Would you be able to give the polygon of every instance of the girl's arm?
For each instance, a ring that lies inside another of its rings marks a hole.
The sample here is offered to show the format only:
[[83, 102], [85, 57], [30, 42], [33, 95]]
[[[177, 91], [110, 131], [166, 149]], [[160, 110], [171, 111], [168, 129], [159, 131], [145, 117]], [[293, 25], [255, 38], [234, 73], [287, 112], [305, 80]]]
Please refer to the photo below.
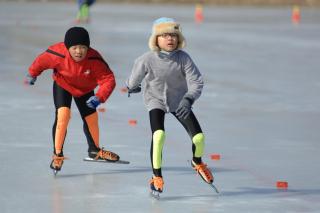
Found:
[[200, 72], [197, 67], [189, 56], [187, 54], [187, 56], [184, 61], [184, 65], [183, 67], [186, 75], [186, 79], [188, 87], [188, 91], [185, 96], [187, 98], [191, 99], [192, 101], [193, 102], [200, 97], [204, 84], [202, 76]]
[[129, 90], [133, 90], [140, 87], [141, 83], [145, 76], [147, 71], [146, 67], [142, 60], [141, 60], [138, 58], [135, 62], [133, 66], [132, 71], [130, 76], [126, 82], [126, 84], [129, 89]]

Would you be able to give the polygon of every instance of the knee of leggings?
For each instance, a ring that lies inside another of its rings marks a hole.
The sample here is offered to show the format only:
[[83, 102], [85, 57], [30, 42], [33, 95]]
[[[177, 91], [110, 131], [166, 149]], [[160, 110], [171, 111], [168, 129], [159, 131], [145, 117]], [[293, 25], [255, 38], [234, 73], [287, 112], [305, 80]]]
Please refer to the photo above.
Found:
[[153, 141], [154, 143], [158, 143], [163, 144], [165, 137], [165, 132], [162, 130], [156, 130], [153, 134]]
[[204, 147], [204, 142], [205, 138], [203, 133], [199, 133], [194, 136], [193, 135], [192, 141], [195, 146], [196, 150], [195, 148], [195, 157], [201, 157], [203, 155]]

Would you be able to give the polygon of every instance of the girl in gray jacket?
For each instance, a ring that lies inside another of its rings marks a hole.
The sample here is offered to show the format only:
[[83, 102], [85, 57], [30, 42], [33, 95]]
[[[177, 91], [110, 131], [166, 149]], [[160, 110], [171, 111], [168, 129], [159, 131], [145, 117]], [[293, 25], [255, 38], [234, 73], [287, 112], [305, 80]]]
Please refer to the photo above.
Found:
[[154, 21], [153, 25], [152, 34], [149, 40], [149, 45], [150, 51], [137, 58], [134, 64], [131, 75], [126, 83], [128, 88], [128, 93], [136, 93], [141, 91], [141, 83], [144, 79], [145, 83], [143, 91], [144, 100], [147, 110], [148, 108], [152, 133], [152, 137], [150, 154], [153, 171], [153, 176], [150, 182], [150, 186], [153, 193], [159, 195], [163, 190], [163, 180], [161, 171], [162, 157], [162, 150], [165, 139], [164, 118], [166, 113], [170, 113], [174, 115], [186, 130], [191, 138], [193, 155], [192, 162], [192, 166], [206, 182], [211, 184], [213, 181], [212, 173], [202, 161], [201, 157], [203, 156], [204, 148], [204, 135], [197, 119], [192, 111], [191, 107], [194, 102], [201, 94], [204, 82], [198, 69], [188, 54], [181, 50], [185, 45], [185, 40], [182, 34], [180, 26], [174, 19], [162, 17]]

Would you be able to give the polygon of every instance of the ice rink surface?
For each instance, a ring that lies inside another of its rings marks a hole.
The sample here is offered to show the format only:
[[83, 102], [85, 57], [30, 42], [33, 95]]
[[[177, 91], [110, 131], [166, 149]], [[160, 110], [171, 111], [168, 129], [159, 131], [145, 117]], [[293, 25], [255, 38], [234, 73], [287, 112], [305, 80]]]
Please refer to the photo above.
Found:
[[[80, 117], [73, 103], [72, 116], [63, 152], [68, 158], [56, 179], [49, 168], [52, 152], [51, 130], [54, 117], [51, 71], [44, 72], [33, 87], [26, 86], [22, 82], [28, 68], [34, 58], [52, 44], [63, 40], [65, 31], [72, 26], [77, 7], [74, 3], [20, 3], [0, 2], [0, 155], [0, 213], [61, 213], [150, 212], [158, 213], [169, 212], [320, 212], [320, 130], [320, 8], [301, 8], [301, 22], [298, 26], [291, 23], [291, 7], [272, 8], [204, 6], [205, 23], [199, 24], [194, 23], [194, 6], [107, 4], [97, 3], [93, 6], [91, 23], [84, 25], [90, 33], [92, 46], [100, 51], [116, 75], [117, 87], [109, 100], [102, 106], [107, 110], [100, 113], [101, 144], [106, 148], [120, 154], [122, 159], [131, 161], [130, 165], [122, 165], [82, 162], [88, 151]], [[163, 154], [164, 193], [159, 201], [150, 198], [148, 184], [151, 174], [149, 151], [151, 136], [148, 117], [140, 94], [129, 97], [120, 91], [136, 57], [148, 50], [147, 42], [153, 20], [162, 16], [173, 17], [181, 23], [187, 42], [187, 50], [203, 74], [205, 81], [203, 94], [193, 107], [206, 136], [206, 147], [204, 160], [214, 172], [215, 182], [221, 193], [217, 194], [197, 176], [190, 166], [191, 152], [191, 142], [181, 125], [170, 114], [166, 118], [165, 126], [167, 137]], [[288, 181], [288, 190], [279, 190], [276, 186], [276, 181]], [[221, 160], [211, 160], [210, 155], [214, 153], [220, 154]], [[128, 123], [128, 119], [137, 119], [137, 125], [131, 127]]]

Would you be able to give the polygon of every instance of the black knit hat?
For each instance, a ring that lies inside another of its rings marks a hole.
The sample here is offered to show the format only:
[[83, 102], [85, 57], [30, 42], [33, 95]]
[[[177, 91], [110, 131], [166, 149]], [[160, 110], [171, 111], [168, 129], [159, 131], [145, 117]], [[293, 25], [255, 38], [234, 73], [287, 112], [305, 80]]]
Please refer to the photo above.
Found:
[[66, 32], [65, 36], [64, 43], [68, 50], [71, 46], [78, 45], [84, 45], [88, 47], [90, 46], [90, 40], [88, 31], [85, 28], [81, 27], [72, 27]]

